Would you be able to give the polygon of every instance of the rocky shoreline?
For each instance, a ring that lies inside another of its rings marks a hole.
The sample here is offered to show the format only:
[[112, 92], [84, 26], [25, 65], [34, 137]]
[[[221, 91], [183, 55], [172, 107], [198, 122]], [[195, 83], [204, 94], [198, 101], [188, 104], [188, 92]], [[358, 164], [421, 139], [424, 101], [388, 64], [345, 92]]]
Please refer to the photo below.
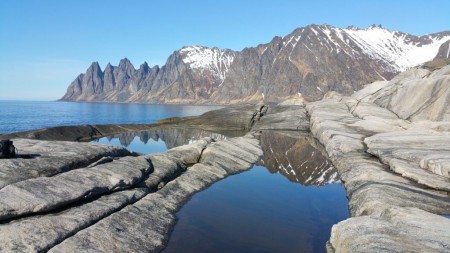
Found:
[[[323, 145], [323, 149], [337, 170], [347, 192], [351, 218], [334, 225], [327, 247], [327, 252], [450, 252], [450, 220], [442, 215], [450, 215], [450, 65], [435, 69], [414, 68], [398, 75], [390, 81], [375, 82], [350, 96], [328, 93], [323, 100], [306, 104], [270, 106], [266, 105], [231, 107], [209, 112], [197, 117], [167, 119], [152, 125], [128, 125], [61, 127], [2, 136], [0, 139], [13, 138], [21, 158], [0, 160], [0, 251], [15, 251], [30, 252], [41, 251], [64, 252], [159, 251], [163, 248], [175, 219], [175, 212], [196, 192], [227, 176], [249, 169], [263, 155], [258, 137], [261, 131], [308, 131]], [[168, 127], [190, 127], [218, 131], [240, 130], [250, 132], [244, 136], [215, 141], [209, 137], [191, 144], [174, 148], [165, 153], [141, 156], [121, 148], [69, 141], [89, 140], [118, 133]]]

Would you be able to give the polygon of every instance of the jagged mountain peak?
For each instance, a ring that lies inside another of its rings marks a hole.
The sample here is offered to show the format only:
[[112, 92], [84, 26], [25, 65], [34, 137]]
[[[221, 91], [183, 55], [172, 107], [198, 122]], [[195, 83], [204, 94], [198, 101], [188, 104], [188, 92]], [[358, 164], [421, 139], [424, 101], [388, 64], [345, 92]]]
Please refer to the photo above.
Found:
[[[248, 47], [240, 51], [195, 45], [184, 47], [172, 54], [161, 68], [155, 66], [150, 69], [147, 63], [142, 64], [137, 71], [126, 57], [121, 60], [118, 67], [114, 67], [109, 64], [102, 74], [99, 66], [91, 66], [87, 74], [97, 70], [98, 78], [93, 78], [89, 74], [77, 79], [72, 83], [63, 99], [81, 101], [102, 101], [176, 103], [251, 103], [264, 101], [275, 102], [301, 94], [307, 100], [321, 99], [326, 92], [333, 91], [350, 94], [359, 89], [365, 84], [376, 80], [392, 78], [399, 72], [431, 60], [437, 55], [439, 47], [450, 38], [450, 31], [420, 36], [389, 30], [379, 25], [373, 25], [362, 29], [355, 27], [340, 28], [325, 24], [320, 25], [315, 24], [295, 29], [284, 37], [275, 36], [269, 43], [260, 44], [256, 47]], [[448, 56], [445, 50], [449, 47], [443, 47], [442, 54]]]
[[148, 70], [150, 68], [147, 62], [146, 61], [142, 64], [141, 64], [139, 69], [147, 71], [145, 70]]
[[125, 70], [130, 69], [131, 69], [135, 70], [133, 65], [128, 58], [124, 58], [120, 60], [118, 67]]
[[94, 63], [93, 61], [88, 69], [90, 69], [95, 70], [93, 69], [101, 70], [99, 63], [96, 61], [94, 61]]

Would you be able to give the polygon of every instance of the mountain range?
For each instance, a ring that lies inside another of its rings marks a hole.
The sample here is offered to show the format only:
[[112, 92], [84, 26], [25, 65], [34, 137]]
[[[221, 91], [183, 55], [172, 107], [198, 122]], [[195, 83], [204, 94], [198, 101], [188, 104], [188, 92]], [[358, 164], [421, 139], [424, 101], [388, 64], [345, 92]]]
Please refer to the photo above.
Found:
[[172, 53], [164, 66], [149, 66], [145, 61], [137, 70], [127, 58], [121, 60], [118, 66], [107, 65], [103, 71], [97, 62], [93, 62], [86, 72], [78, 76], [69, 86], [66, 93], [60, 100], [67, 101], [96, 101], [119, 102], [163, 103], [222, 104], [257, 103], [276, 103], [285, 99], [299, 97], [309, 101], [320, 100], [327, 91], [335, 91], [345, 94], [350, 94], [360, 89], [366, 84], [378, 80], [388, 80], [400, 72], [433, 59], [449, 57], [450, 30], [422, 36], [417, 36], [373, 25], [365, 29], [350, 27], [344, 29], [326, 25], [310, 25], [297, 29], [283, 37], [274, 37], [270, 42], [238, 51], [200, 46], [188, 46]]

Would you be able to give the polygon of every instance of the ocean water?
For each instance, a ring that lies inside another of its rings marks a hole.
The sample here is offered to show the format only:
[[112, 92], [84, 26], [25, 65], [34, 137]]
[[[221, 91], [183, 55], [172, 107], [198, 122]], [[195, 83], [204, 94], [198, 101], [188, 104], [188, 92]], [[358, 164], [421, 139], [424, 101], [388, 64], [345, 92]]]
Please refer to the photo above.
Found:
[[86, 103], [64, 102], [44, 102], [22, 101], [0, 101], [0, 134], [24, 131], [55, 126], [70, 125], [99, 124], [133, 124], [144, 123], [148, 124], [153, 123], [158, 120], [170, 117], [179, 117], [199, 115], [208, 111], [221, 108], [224, 106], [204, 106], [182, 105], [133, 104], [109, 103]]

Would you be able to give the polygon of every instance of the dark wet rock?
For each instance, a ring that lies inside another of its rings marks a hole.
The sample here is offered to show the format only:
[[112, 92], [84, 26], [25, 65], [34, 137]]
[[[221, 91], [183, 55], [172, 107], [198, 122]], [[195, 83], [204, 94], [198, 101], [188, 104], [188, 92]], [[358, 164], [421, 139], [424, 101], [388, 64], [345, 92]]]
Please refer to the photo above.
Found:
[[439, 48], [438, 52], [434, 60], [443, 59], [449, 59], [450, 57], [450, 40], [449, 40], [445, 42], [439, 47]]
[[206, 130], [216, 131], [219, 130], [248, 130], [265, 114], [267, 107], [263, 105], [248, 105], [244, 106], [236, 106], [226, 107], [222, 109], [207, 112], [199, 116], [183, 118], [176, 118], [169, 120], [163, 120], [156, 123], [172, 125], [173, 124], [192, 127], [197, 127]]
[[11, 158], [15, 157], [15, 153], [16, 151], [12, 141], [7, 139], [8, 140], [0, 140], [0, 159], [5, 158]]
[[[195, 116], [182, 118], [171, 118], [158, 121], [156, 124], [123, 124], [101, 125], [66, 126], [54, 127], [4, 135], [0, 135], [0, 139], [22, 138], [43, 140], [62, 141], [89, 141], [108, 136], [119, 134], [125, 143], [130, 137], [126, 137], [127, 131], [132, 137], [137, 132], [147, 132], [151, 135], [143, 138], [151, 138], [155, 139], [160, 133], [162, 136], [174, 133], [183, 135], [189, 135], [195, 128], [208, 131], [225, 134], [229, 136], [239, 136], [243, 135], [264, 115], [267, 110], [267, 106], [261, 105], [249, 105], [247, 106], [232, 106], [221, 109], [208, 112], [199, 116]], [[169, 147], [173, 147], [182, 143], [169, 143]], [[178, 140], [175, 137], [168, 137], [164, 139], [169, 139]], [[175, 127], [183, 130], [173, 131]]]
[[129, 131], [141, 131], [146, 130], [152, 127], [154, 125], [138, 124], [119, 124], [117, 125], [92, 125], [70, 126], [63, 126], [53, 127], [42, 129], [34, 130], [23, 132], [0, 135], [0, 139], [17, 138], [22, 138], [42, 140], [61, 141], [82, 141], [91, 140], [102, 137]]

